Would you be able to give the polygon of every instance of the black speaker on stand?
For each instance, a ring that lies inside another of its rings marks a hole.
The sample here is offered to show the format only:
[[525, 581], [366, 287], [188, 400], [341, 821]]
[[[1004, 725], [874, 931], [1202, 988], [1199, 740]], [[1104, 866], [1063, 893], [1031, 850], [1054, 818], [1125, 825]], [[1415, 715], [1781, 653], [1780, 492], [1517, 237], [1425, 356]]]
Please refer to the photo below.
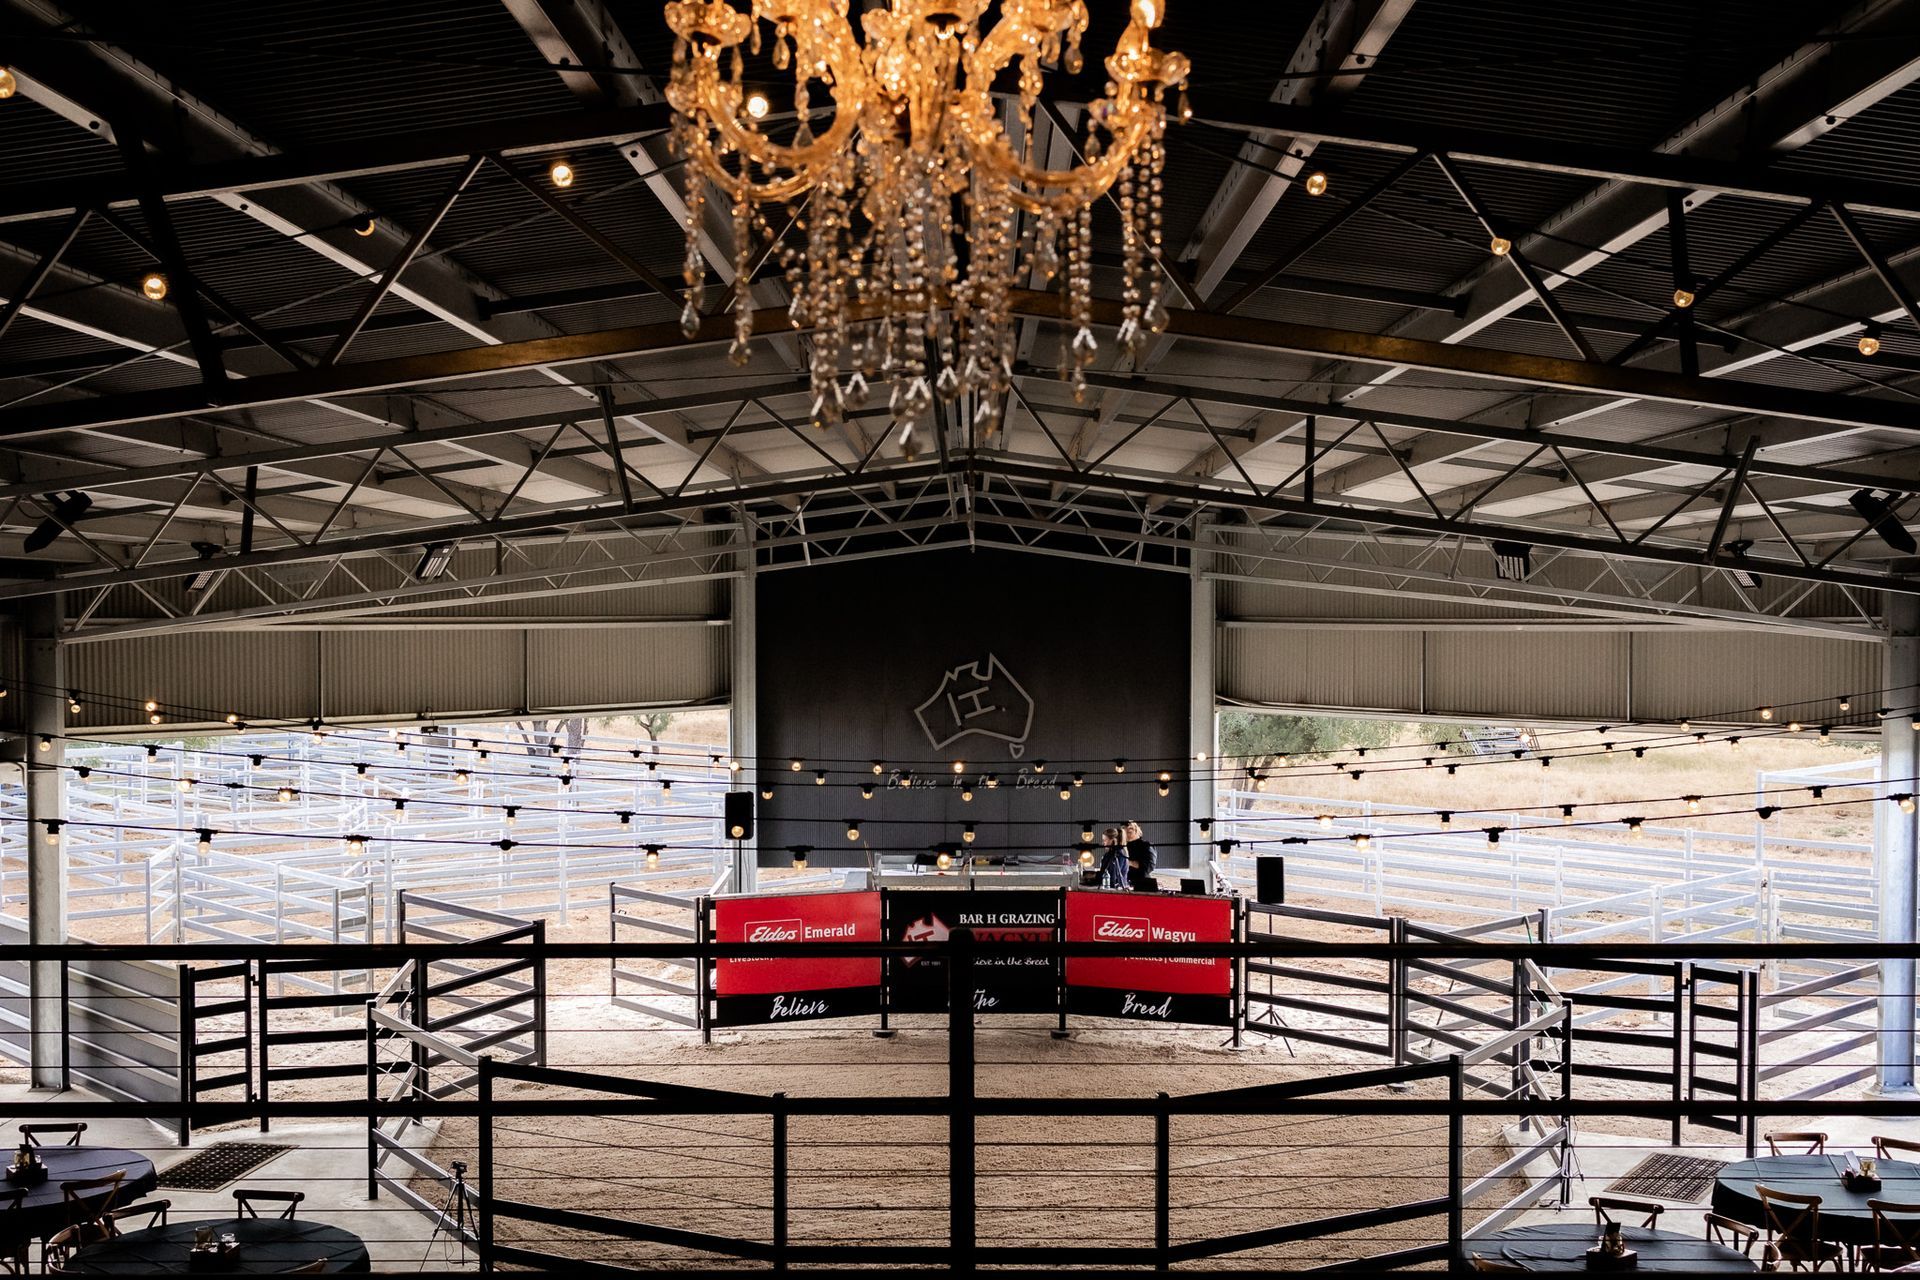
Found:
[[724, 794], [723, 811], [723, 826], [727, 839], [742, 842], [753, 838], [754, 831], [756, 795], [751, 791], [730, 791]]
[[1262, 855], [1256, 858], [1256, 901], [1263, 903], [1285, 904], [1285, 865], [1283, 857], [1275, 855]]

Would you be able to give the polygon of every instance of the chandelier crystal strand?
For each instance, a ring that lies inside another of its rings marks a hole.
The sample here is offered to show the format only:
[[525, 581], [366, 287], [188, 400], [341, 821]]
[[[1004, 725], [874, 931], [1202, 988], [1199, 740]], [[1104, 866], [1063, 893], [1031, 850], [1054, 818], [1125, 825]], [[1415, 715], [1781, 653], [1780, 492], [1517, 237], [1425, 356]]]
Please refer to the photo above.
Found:
[[[687, 302], [681, 325], [690, 338], [700, 330], [700, 216], [709, 184], [728, 199], [736, 243], [733, 360], [746, 362], [754, 315], [747, 285], [756, 237], [774, 235], [760, 206], [786, 204], [804, 248], [778, 247], [792, 294], [791, 321], [813, 333], [814, 420], [823, 426], [867, 398], [873, 379], [891, 380], [890, 407], [908, 426], [938, 399], [961, 405], [971, 396], [974, 424], [990, 435], [1003, 419], [1015, 347], [1014, 290], [1029, 269], [1039, 287], [1062, 289], [1061, 369], [1080, 397], [1099, 346], [1092, 330], [1092, 205], [1119, 184], [1124, 290], [1122, 346], [1132, 348], [1164, 322], [1157, 268], [1166, 92], [1181, 90], [1179, 116], [1185, 118], [1186, 58], [1151, 46], [1163, 0], [1132, 0], [1129, 22], [1105, 63], [1105, 93], [1087, 105], [1080, 163], [1057, 171], [1038, 164], [1032, 136], [1047, 69], [1078, 73], [1089, 16], [1085, 0], [1000, 0], [995, 21], [983, 31], [989, 0], [895, 0], [861, 13], [857, 39], [842, 0], [675, 0], [664, 7], [676, 39], [668, 98], [675, 110], [674, 144], [687, 163]], [[763, 90], [746, 90], [744, 51], [757, 54], [769, 36], [773, 68], [793, 77], [791, 134], [777, 139]], [[1010, 70], [1017, 87], [1009, 107], [994, 96], [995, 80]], [[1031, 223], [1030, 261], [1022, 262], [1022, 221]], [[1022, 139], [1016, 148], [1006, 134], [1009, 114]]]

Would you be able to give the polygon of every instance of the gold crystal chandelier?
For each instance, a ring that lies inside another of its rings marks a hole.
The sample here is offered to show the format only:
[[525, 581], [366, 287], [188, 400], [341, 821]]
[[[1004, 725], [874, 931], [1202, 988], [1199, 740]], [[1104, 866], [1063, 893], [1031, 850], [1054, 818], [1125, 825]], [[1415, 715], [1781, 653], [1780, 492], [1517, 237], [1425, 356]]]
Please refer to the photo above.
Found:
[[[1012, 377], [1016, 322], [1010, 303], [1023, 284], [1063, 282], [1061, 368], [1079, 395], [1098, 345], [1091, 328], [1093, 205], [1111, 194], [1121, 225], [1122, 320], [1117, 338], [1131, 349], [1165, 325], [1158, 270], [1167, 92], [1177, 90], [1183, 119], [1188, 59], [1151, 46], [1165, 0], [1131, 0], [1130, 20], [1106, 62], [1105, 95], [1089, 104], [1083, 140], [1071, 168], [1052, 169], [1036, 161], [1033, 138], [1045, 69], [1077, 73], [1089, 17], [1085, 0], [999, 0], [997, 21], [980, 29], [990, 0], [887, 0], [863, 12], [857, 41], [842, 0], [675, 0], [664, 8], [676, 40], [668, 98], [675, 111], [674, 144], [687, 163], [687, 303], [681, 325], [690, 338], [703, 320], [696, 299], [705, 273], [699, 239], [709, 185], [731, 204], [735, 280], [733, 361], [745, 364], [754, 321], [749, 282], [758, 244], [773, 245], [792, 291], [792, 323], [812, 331], [811, 379], [817, 425], [866, 404], [873, 382], [892, 383], [890, 409], [909, 425], [939, 397], [973, 396], [975, 425], [994, 430]], [[792, 77], [792, 113], [775, 120], [768, 95], [745, 84], [746, 57], [760, 55], [770, 39], [772, 67]], [[767, 207], [783, 206], [801, 248], [773, 229]]]

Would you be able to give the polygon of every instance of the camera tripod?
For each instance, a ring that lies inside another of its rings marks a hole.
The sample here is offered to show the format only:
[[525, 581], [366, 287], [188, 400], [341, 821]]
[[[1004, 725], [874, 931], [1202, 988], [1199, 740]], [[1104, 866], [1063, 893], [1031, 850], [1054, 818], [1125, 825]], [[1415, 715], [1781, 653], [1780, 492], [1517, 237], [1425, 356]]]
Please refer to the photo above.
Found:
[[[466, 1242], [469, 1236], [477, 1239], [478, 1221], [471, 1193], [465, 1179], [467, 1162], [455, 1160], [451, 1165], [453, 1176], [446, 1203], [436, 1223], [421, 1262], [422, 1271], [444, 1233], [449, 1243], [443, 1247], [442, 1258], [449, 1262], [466, 1262]], [[453, 1255], [454, 1246], [458, 1248], [457, 1260]]]

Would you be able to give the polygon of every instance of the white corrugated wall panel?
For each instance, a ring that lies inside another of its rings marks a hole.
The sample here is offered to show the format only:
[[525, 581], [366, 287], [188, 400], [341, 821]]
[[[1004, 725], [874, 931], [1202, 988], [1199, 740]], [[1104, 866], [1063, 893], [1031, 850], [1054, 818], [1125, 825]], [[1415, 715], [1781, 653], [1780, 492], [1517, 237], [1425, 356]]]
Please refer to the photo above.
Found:
[[1627, 681], [1632, 637], [1629, 633], [1561, 631], [1541, 632], [1436, 631], [1426, 633], [1426, 710], [1443, 715], [1506, 715], [1603, 720], [1627, 718]]
[[529, 634], [530, 698], [534, 705], [551, 709], [584, 708], [719, 701], [728, 695], [730, 628], [718, 625], [692, 624], [632, 628], [546, 629]]
[[82, 691], [83, 711], [70, 722], [80, 728], [136, 725], [146, 728], [142, 703], [149, 697], [165, 704], [169, 720], [219, 721], [229, 712], [259, 719], [302, 719], [310, 717], [320, 685], [320, 636], [311, 633], [207, 632], [146, 636], [116, 641], [69, 645], [63, 649], [69, 687]]
[[[1711, 717], [1764, 705], [1779, 706], [1785, 715], [1815, 721], [1840, 693], [1866, 694], [1882, 685], [1882, 646], [1875, 643], [1813, 637], [1735, 632], [1646, 633], [1636, 637], [1633, 671], [1636, 716], [1643, 719], [1664, 720]], [[1798, 709], [1790, 704], [1815, 699], [1814, 705]]]
[[1388, 630], [1351, 630], [1227, 625], [1221, 628], [1218, 653], [1218, 687], [1222, 698], [1252, 703], [1336, 708], [1383, 709], [1416, 705], [1420, 686], [1419, 633]]
[[524, 633], [518, 630], [475, 629], [456, 631], [347, 630], [322, 633], [326, 670], [325, 714], [330, 717], [402, 715], [422, 713], [443, 717], [471, 711], [514, 709], [524, 704]]

